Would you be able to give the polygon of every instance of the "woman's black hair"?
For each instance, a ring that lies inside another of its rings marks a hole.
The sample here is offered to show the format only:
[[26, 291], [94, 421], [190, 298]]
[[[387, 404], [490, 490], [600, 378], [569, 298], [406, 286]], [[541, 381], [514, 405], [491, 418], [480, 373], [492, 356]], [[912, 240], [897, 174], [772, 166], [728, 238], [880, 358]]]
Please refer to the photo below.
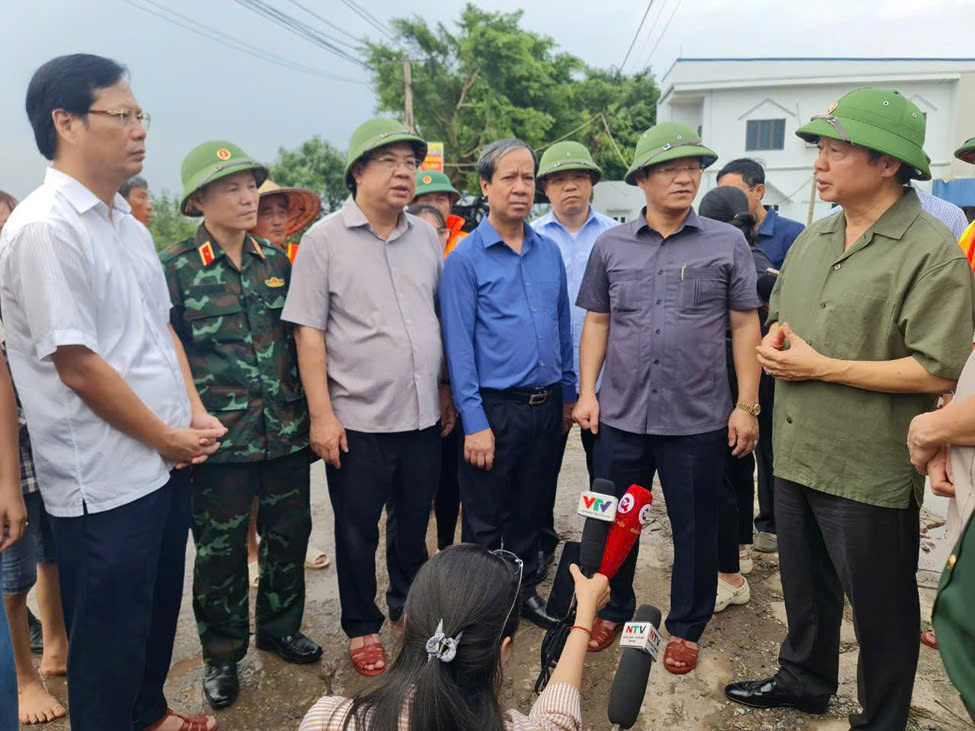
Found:
[[[477, 545], [461, 544], [443, 550], [424, 564], [414, 580], [405, 605], [403, 646], [393, 665], [371, 686], [356, 695], [345, 713], [344, 728], [374, 731], [397, 731], [402, 708], [409, 706], [409, 728], [418, 731], [503, 731], [503, 715], [498, 700], [502, 680], [501, 645], [504, 637], [513, 637], [519, 625], [520, 571], [512, 562]], [[463, 633], [452, 662], [444, 662], [427, 654], [426, 645], [442, 620], [444, 636], [454, 638]]]
[[750, 247], [757, 246], [759, 238], [755, 228], [756, 219], [750, 212], [748, 199], [744, 192], [737, 188], [729, 186], [720, 186], [708, 191], [702, 199], [699, 208], [699, 215], [730, 224], [741, 230]]
[[53, 160], [57, 151], [58, 136], [53, 122], [52, 111], [62, 109], [70, 114], [85, 118], [94, 101], [96, 90], [114, 85], [124, 78], [127, 72], [124, 66], [111, 59], [91, 54], [72, 54], [54, 58], [44, 64], [36, 70], [28, 86], [25, 103], [27, 115], [32, 126], [37, 146], [42, 155], [49, 160]]
[[446, 227], [446, 222], [441, 211], [432, 205], [420, 203], [421, 204], [414, 204], [408, 207], [407, 212], [413, 215], [419, 216], [423, 214], [428, 214], [433, 216], [438, 221], [441, 228]]

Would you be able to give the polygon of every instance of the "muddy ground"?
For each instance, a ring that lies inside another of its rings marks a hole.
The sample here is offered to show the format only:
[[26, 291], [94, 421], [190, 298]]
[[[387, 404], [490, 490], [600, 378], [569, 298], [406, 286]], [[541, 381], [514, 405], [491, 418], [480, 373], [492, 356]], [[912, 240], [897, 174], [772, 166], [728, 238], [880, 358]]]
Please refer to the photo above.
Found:
[[[785, 615], [776, 555], [756, 553], [751, 581], [751, 603], [716, 614], [702, 640], [701, 660], [696, 670], [684, 676], [674, 676], [655, 664], [636, 729], [657, 729], [783, 731], [848, 729], [847, 715], [856, 709], [856, 666], [858, 650], [849, 611], [844, 622], [840, 664], [840, 688], [826, 716], [808, 716], [793, 710], [763, 711], [747, 709], [725, 701], [722, 686], [734, 680], [764, 677], [775, 672], [778, 647], [785, 630]], [[309, 706], [323, 693], [353, 694], [365, 681], [352, 668], [346, 654], [347, 642], [339, 626], [339, 604], [334, 564], [324, 571], [308, 571], [304, 631], [326, 648], [322, 663], [310, 666], [287, 665], [274, 655], [252, 649], [240, 666], [242, 693], [235, 706], [217, 713], [221, 729], [228, 731], [294, 731]], [[936, 652], [922, 646], [909, 728], [935, 731], [972, 728]], [[191, 541], [187, 551], [187, 580], [172, 669], [166, 688], [172, 707], [193, 713], [206, 710], [200, 686], [203, 671], [189, 595], [193, 549]], [[666, 612], [673, 550], [660, 490], [655, 490], [654, 522], [644, 534], [636, 580], [637, 601], [654, 603]], [[523, 621], [507, 673], [502, 700], [504, 707], [516, 706], [527, 712], [533, 701], [532, 687], [537, 676], [539, 645], [544, 632]], [[610, 729], [606, 713], [609, 691], [620, 653], [618, 644], [588, 660], [583, 689], [584, 729]], [[560, 483], [557, 524], [564, 537], [579, 539], [582, 520], [574, 514], [578, 495], [587, 482], [584, 456], [576, 434], [570, 439]], [[927, 536], [920, 574], [923, 617], [929, 617], [942, 547], [939, 542], [941, 519], [930, 513], [922, 513]], [[334, 556], [331, 508], [327, 496], [323, 466], [318, 462], [312, 470], [313, 543]], [[50, 691], [66, 703], [66, 686], [62, 678], [49, 681]], [[388, 624], [381, 633], [387, 648], [395, 648], [398, 635]], [[70, 722], [56, 722], [42, 728], [60, 731], [70, 728]], [[385, 587], [385, 570], [380, 547], [380, 597]], [[427, 544], [435, 549], [433, 522]], [[548, 582], [538, 587], [544, 597], [548, 592]]]

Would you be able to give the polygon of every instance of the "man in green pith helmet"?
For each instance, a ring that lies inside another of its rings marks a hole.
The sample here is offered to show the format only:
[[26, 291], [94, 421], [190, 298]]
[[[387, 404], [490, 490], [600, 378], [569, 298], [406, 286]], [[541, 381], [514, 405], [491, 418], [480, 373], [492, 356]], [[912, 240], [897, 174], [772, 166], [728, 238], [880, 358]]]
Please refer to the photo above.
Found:
[[[758, 437], [758, 389], [760, 371], [753, 355], [761, 339], [755, 264], [743, 233], [731, 225], [699, 216], [692, 207], [704, 170], [718, 159], [689, 125], [662, 122], [646, 131], [639, 140], [624, 181], [641, 188], [647, 202], [640, 218], [606, 231], [595, 241], [576, 303], [587, 311], [580, 346], [580, 394], [573, 416], [583, 429], [598, 433], [594, 463], [595, 476], [613, 481], [620, 496], [634, 482], [649, 488], [658, 471], [674, 536], [674, 562], [671, 580], [671, 604], [666, 623], [671, 637], [664, 655], [664, 668], [675, 675], [689, 672], [698, 664], [698, 642], [714, 612], [717, 587], [718, 506], [724, 493], [724, 466], [729, 445], [737, 457], [752, 452]], [[612, 596], [593, 629], [591, 651], [606, 649], [635, 611], [633, 580], [638, 550], [636, 545], [611, 583]], [[733, 405], [726, 364], [726, 332], [731, 329], [739, 402]], [[596, 384], [602, 368], [603, 380], [597, 397]]]
[[814, 177], [821, 198], [843, 209], [805, 229], [791, 248], [769, 303], [769, 332], [758, 351], [761, 366], [776, 379], [774, 418], [775, 497], [780, 565], [789, 630], [780, 650], [778, 672], [771, 678], [733, 683], [724, 689], [730, 700], [756, 707], [796, 707], [808, 713], [824, 713], [838, 685], [839, 644], [845, 594], [851, 602], [859, 647], [858, 694], [862, 711], [849, 716], [852, 729], [904, 729], [907, 723], [919, 651], [920, 606], [916, 580], [919, 546], [919, 513], [925, 479], [914, 468], [905, 444], [911, 419], [934, 408], [939, 394], [952, 391], [971, 350], [975, 293], [971, 271], [948, 228], [923, 210], [910, 181], [931, 179], [924, 148], [925, 118], [917, 106], [893, 89], [863, 88], [848, 93], [795, 133], [819, 148]]
[[441, 172], [432, 170], [419, 170], [416, 176], [416, 191], [413, 203], [431, 205], [439, 210], [443, 216], [450, 233], [445, 247], [444, 256], [448, 255], [467, 234], [460, 229], [464, 223], [464, 218], [451, 213], [452, 208], [460, 198], [460, 193], [452, 184], [448, 176]]
[[415, 196], [415, 174], [426, 153], [426, 143], [397, 120], [375, 118], [358, 127], [350, 140], [345, 178], [352, 196], [336, 211], [317, 222], [303, 235], [283, 318], [296, 325], [296, 341], [311, 418], [311, 448], [325, 460], [329, 493], [335, 516], [336, 559], [343, 628], [349, 638], [349, 657], [358, 673], [371, 677], [385, 672], [388, 662], [378, 634], [386, 617], [376, 605], [376, 557], [381, 513], [386, 508], [387, 608], [392, 625], [403, 628], [405, 599], [412, 580], [427, 558], [425, 538], [431, 503], [439, 481], [442, 438], [452, 430], [455, 418], [448, 386], [440, 384], [443, 354], [435, 294], [444, 262], [440, 238], [431, 226], [403, 210]]
[[205, 218], [194, 237], [167, 248], [161, 256], [173, 304], [171, 322], [184, 346], [202, 401], [229, 429], [217, 453], [194, 474], [193, 533], [197, 549], [193, 591], [193, 607], [201, 639], [205, 669], [203, 689], [208, 702], [217, 709], [234, 703], [239, 691], [236, 663], [246, 655], [249, 637], [248, 573], [246, 536], [252, 502], [257, 498], [261, 577], [256, 600], [256, 646], [274, 652], [290, 663], [309, 663], [320, 659], [323, 650], [300, 631], [305, 597], [303, 566], [311, 524], [309, 500], [310, 460], [308, 411], [299, 377], [292, 327], [280, 318], [291, 278], [291, 262], [283, 250], [247, 233], [257, 224], [259, 185], [268, 177], [267, 168], [227, 141], [211, 141], [195, 147], [182, 162], [182, 213]]
[[[618, 225], [617, 221], [596, 211], [591, 204], [594, 187], [601, 177], [601, 170], [585, 146], [577, 142], [567, 140], [552, 145], [546, 149], [541, 158], [537, 175], [538, 188], [551, 205], [551, 211], [530, 223], [536, 231], [551, 238], [557, 244], [565, 266], [569, 300], [574, 305], [592, 248], [597, 237], [605, 231]], [[540, 547], [543, 573], [553, 561], [559, 538], [554, 526], [554, 509], [559, 474], [571, 424], [571, 406], [566, 405], [564, 414], [562, 444], [545, 497], [545, 504], [541, 510]], [[579, 366], [578, 356], [585, 314], [584, 308], [572, 306], [571, 321], [574, 363], [577, 375]], [[581, 430], [590, 485], [594, 477], [592, 460], [595, 435], [589, 430]]]

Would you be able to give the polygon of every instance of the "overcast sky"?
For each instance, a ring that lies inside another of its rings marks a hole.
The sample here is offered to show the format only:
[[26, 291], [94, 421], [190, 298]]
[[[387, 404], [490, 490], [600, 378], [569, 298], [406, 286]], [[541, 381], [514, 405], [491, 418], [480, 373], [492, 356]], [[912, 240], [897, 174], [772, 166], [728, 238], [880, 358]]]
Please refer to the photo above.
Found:
[[[334, 76], [368, 82], [368, 72], [267, 21], [233, 0], [0, 0], [4, 27], [0, 81], [0, 187], [22, 198], [41, 181], [45, 162], [36, 149], [23, 107], [26, 87], [35, 68], [52, 57], [70, 52], [89, 52], [113, 57], [129, 67], [135, 96], [152, 116], [145, 173], [152, 187], [178, 190], [180, 161], [192, 146], [209, 139], [227, 138], [262, 160], [271, 162], [280, 146], [292, 147], [317, 133], [343, 150], [354, 127], [375, 113], [376, 101], [368, 86], [282, 68], [243, 50], [230, 49], [134, 7], [156, 1], [192, 19], [194, 27], [208, 26], [237, 38], [244, 44]], [[735, 0], [655, 0], [625, 68], [631, 72], [648, 64], [660, 77], [677, 57], [846, 56], [975, 57], [975, 33], [971, 24], [973, 0], [880, 0], [870, 3], [847, 0]], [[525, 8], [523, 26], [552, 36], [558, 44], [595, 66], [620, 65], [647, 6], [642, 0], [496, 0], [478, 3], [483, 8], [507, 11]], [[464, 0], [358, 0], [358, 4], [382, 20], [411, 15], [450, 22], [458, 17]], [[302, 4], [356, 37], [380, 35], [341, 0], [301, 0]], [[270, 4], [324, 32], [342, 36], [305, 13], [291, 0], [267, 0]]]

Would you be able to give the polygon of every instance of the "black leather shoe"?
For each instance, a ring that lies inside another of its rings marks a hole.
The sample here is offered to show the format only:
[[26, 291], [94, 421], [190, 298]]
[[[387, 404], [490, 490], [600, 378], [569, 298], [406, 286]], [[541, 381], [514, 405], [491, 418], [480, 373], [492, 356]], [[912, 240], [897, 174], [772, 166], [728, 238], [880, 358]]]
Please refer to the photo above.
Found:
[[239, 695], [239, 684], [236, 662], [226, 666], [216, 667], [206, 665], [204, 669], [203, 690], [205, 698], [212, 708], [217, 709], [227, 707], [233, 704]]
[[28, 609], [27, 611], [28, 619], [28, 623], [30, 634], [30, 648], [32, 653], [39, 655], [43, 654], [43, 637], [41, 621]]
[[301, 632], [283, 637], [273, 637], [267, 634], [257, 633], [255, 642], [258, 649], [275, 652], [287, 662], [298, 664], [306, 664], [316, 662], [321, 658], [323, 651], [321, 647]]
[[815, 714], [822, 714], [826, 712], [829, 704], [829, 696], [797, 696], [782, 689], [779, 685], [776, 676], [768, 679], [753, 681], [744, 681], [730, 684], [725, 687], [725, 694], [727, 698], [743, 705], [759, 708], [766, 708], [793, 707], [806, 713]]
[[548, 577], [551, 561], [547, 559], [546, 554], [540, 550], [538, 554], [539, 562], [536, 577], [536, 583], [543, 583]]
[[524, 600], [521, 609], [522, 616], [541, 628], [546, 629], [552, 628], [558, 623], [557, 619], [546, 613], [546, 604], [537, 593], [534, 592]]

